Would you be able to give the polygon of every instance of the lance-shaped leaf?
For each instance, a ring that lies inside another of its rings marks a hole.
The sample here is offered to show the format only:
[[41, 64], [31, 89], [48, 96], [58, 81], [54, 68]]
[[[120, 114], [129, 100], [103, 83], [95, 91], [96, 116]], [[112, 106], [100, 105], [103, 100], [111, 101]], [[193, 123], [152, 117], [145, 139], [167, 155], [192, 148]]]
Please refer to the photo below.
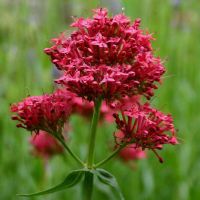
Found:
[[110, 173], [103, 169], [96, 169], [95, 174], [96, 172], [96, 175], [100, 182], [109, 186], [112, 190], [117, 199], [121, 200], [125, 200], [119, 186], [115, 177]]
[[35, 196], [44, 195], [60, 191], [65, 189], [70, 188], [74, 186], [81, 181], [82, 178], [85, 172], [85, 170], [80, 169], [82, 170], [77, 170], [73, 171], [69, 174], [68, 175], [63, 182], [51, 188], [44, 191], [39, 192], [30, 194], [16, 194], [19, 196], [26, 197], [30, 197]]

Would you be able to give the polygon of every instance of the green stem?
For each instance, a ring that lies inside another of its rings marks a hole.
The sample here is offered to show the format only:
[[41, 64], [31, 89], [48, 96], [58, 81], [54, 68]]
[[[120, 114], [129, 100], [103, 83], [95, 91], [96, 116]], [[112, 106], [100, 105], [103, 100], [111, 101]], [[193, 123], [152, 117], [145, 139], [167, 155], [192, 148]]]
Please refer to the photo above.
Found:
[[74, 153], [73, 152], [67, 145], [64, 141], [63, 139], [56, 135], [54, 135], [60, 142], [68, 152], [77, 162], [83, 166], [85, 166], [84, 162], [80, 160], [80, 158]]
[[83, 186], [82, 190], [83, 189], [82, 193], [83, 197], [82, 195], [83, 200], [92, 200], [93, 184], [93, 174], [89, 172], [85, 172], [85, 177], [83, 182]]
[[119, 147], [107, 157], [101, 161], [96, 164], [95, 164], [94, 168], [96, 168], [104, 164], [114, 157], [115, 156], [116, 156], [121, 149], [125, 147], [125, 144], [123, 144]]
[[98, 122], [99, 118], [100, 109], [102, 100], [100, 98], [98, 99], [93, 103], [95, 104], [94, 107], [92, 122], [91, 126], [90, 137], [89, 145], [88, 150], [88, 155], [87, 166], [90, 170], [93, 166], [94, 154], [95, 143], [97, 127]]

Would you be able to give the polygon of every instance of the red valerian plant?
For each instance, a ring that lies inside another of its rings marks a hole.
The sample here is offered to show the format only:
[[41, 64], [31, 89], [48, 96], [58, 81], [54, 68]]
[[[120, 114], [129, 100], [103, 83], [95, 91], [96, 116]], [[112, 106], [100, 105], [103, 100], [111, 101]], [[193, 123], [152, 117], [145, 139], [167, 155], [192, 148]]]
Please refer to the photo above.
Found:
[[[16, 127], [21, 127], [37, 134], [41, 131], [46, 131], [57, 139], [69, 153], [83, 168], [71, 172], [62, 183], [48, 190], [28, 195], [20, 195], [28, 197], [47, 194], [68, 188], [74, 186], [84, 178], [82, 199], [87, 200], [91, 200], [94, 182], [98, 180], [100, 184], [105, 184], [110, 186], [115, 193], [117, 199], [124, 199], [114, 176], [105, 170], [98, 167], [106, 163], [116, 155], [123, 155], [124, 159], [129, 159], [129, 156], [141, 157], [138, 153], [146, 149], [151, 149], [162, 163], [163, 159], [158, 155], [157, 150], [162, 148], [164, 144], [170, 144], [174, 145], [178, 143], [172, 117], [150, 107], [149, 99], [154, 95], [154, 91], [158, 86], [165, 71], [162, 61], [153, 55], [153, 49], [151, 45], [152, 35], [140, 29], [140, 19], [136, 19], [132, 24], [129, 18], [122, 13], [110, 18], [106, 9], [101, 8], [94, 10], [94, 15], [91, 19], [78, 18], [71, 26], [77, 29], [69, 36], [65, 36], [65, 34], [53, 39], [53, 46], [44, 50], [51, 57], [51, 61], [55, 64], [58, 69], [64, 71], [64, 75], [54, 82], [61, 84], [65, 88], [56, 91], [52, 94], [46, 94], [42, 96], [38, 96], [28, 97], [21, 102], [11, 106], [11, 111], [16, 114], [11, 119], [19, 121]], [[71, 114], [78, 113], [82, 115], [91, 114], [91, 108], [93, 108], [93, 113], [89, 138], [87, 159], [84, 163], [68, 146], [65, 142], [62, 132], [65, 124]], [[114, 117], [118, 129], [114, 136], [116, 144], [115, 149], [111, 154], [101, 161], [95, 164], [94, 160], [97, 129], [98, 122], [101, 114], [105, 115], [103, 109], [106, 101], [107, 105], [106, 113], [112, 113]], [[127, 153], [131, 148], [136, 152]], [[142, 104], [142, 97], [146, 97], [143, 102]]]

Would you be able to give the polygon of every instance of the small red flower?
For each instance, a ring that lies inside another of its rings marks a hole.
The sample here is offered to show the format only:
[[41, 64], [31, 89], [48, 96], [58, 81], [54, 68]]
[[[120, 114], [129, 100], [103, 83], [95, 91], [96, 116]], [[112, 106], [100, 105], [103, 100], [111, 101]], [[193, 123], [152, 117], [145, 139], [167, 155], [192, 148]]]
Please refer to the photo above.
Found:
[[152, 36], [139, 28], [140, 24], [140, 19], [136, 19], [132, 25], [130, 19], [123, 14], [119, 14], [113, 17], [109, 17], [106, 9], [100, 9], [94, 10], [94, 16], [90, 19], [79, 18], [70, 26], [78, 28], [72, 33], [70, 37], [68, 37], [63, 34], [59, 37], [53, 39], [53, 46], [44, 50], [51, 58], [52, 62], [56, 65], [58, 69], [66, 71], [64, 75], [55, 82], [63, 85], [69, 90], [75, 93], [79, 96], [89, 100], [94, 100], [100, 97], [108, 101], [112, 101], [116, 99], [120, 99], [125, 96], [130, 96], [140, 94], [142, 94], [149, 99], [153, 94], [153, 90], [157, 88], [156, 82], [160, 82], [160, 79], [165, 70], [160, 59], [153, 56], [153, 50], [151, 44]]
[[142, 159], [146, 157], [146, 155], [145, 151], [144, 151], [140, 148], [136, 147], [136, 145], [135, 144], [132, 144], [128, 145], [119, 152], [119, 156], [124, 162], [128, 162], [129, 161]]
[[32, 153], [36, 156], [38, 156], [45, 159], [48, 159], [57, 154], [62, 154], [64, 151], [63, 147], [59, 144], [55, 138], [48, 133], [44, 131], [39, 131], [39, 133], [37, 134], [33, 134], [30, 139], [30, 143], [32, 144], [33, 148], [33, 149]]
[[[150, 107], [148, 103], [141, 105], [136, 101], [132, 106], [126, 107], [121, 111], [122, 120], [118, 114], [114, 114], [115, 119], [118, 129], [123, 133], [119, 136], [115, 133], [116, 142], [119, 143], [135, 144], [136, 149], [140, 147], [143, 149], [150, 149], [154, 152], [161, 162], [163, 162], [162, 158], [157, 154], [156, 149], [162, 149], [163, 144], [172, 144], [174, 145], [178, 143], [176, 138], [174, 125], [173, 124], [173, 120], [170, 115], [166, 115], [159, 111], [155, 109]], [[172, 135], [167, 134], [168, 132]]]
[[[81, 98], [75, 96], [73, 99], [73, 113], [76, 114], [80, 115], [88, 119], [91, 119], [92, 117], [94, 107], [94, 103]], [[100, 111], [100, 121], [107, 120], [105, 121], [109, 122], [113, 121], [113, 115], [112, 117], [113, 111], [108, 105], [107, 105], [105, 101], [102, 104]]]
[[42, 96], [34, 96], [25, 98], [23, 101], [16, 104], [11, 105], [11, 111], [17, 114], [13, 115], [12, 119], [15, 120], [19, 121], [19, 124], [17, 124], [17, 127], [21, 127], [26, 129], [30, 131], [33, 131], [37, 133], [39, 130], [43, 130], [52, 134], [59, 133], [61, 133], [64, 124], [68, 118], [70, 114], [72, 105], [72, 97], [68, 94], [71, 94], [63, 90], [58, 90], [52, 94], [46, 94]]

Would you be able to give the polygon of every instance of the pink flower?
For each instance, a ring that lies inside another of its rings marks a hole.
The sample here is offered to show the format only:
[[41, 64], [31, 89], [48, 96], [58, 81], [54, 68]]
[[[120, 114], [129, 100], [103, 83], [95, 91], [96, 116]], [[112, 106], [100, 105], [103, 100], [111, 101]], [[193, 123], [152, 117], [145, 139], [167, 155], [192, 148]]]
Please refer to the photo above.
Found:
[[144, 151], [140, 148], [136, 147], [136, 145], [135, 144], [132, 144], [128, 145], [120, 151], [118, 155], [119, 155], [119, 156], [124, 162], [128, 162], [129, 161], [142, 159], [146, 157], [146, 155], [145, 151]]
[[111, 102], [116, 99], [120, 99], [125, 96], [131, 96], [141, 94], [145, 96], [149, 99], [153, 94], [153, 90], [157, 88], [156, 82], [160, 82], [161, 76], [165, 71], [165, 70], [160, 59], [153, 56], [153, 50], [151, 44], [152, 37], [151, 34], [145, 33], [139, 28], [140, 24], [140, 19], [136, 19], [132, 25], [131, 21], [123, 14], [119, 14], [113, 17], [109, 17], [106, 9], [95, 9], [93, 18], [89, 19], [78, 18], [71, 26], [78, 29], [72, 33], [70, 37], [68, 37], [63, 34], [59, 37], [53, 39], [53, 46], [44, 50], [51, 58], [52, 62], [56, 65], [58, 69], [65, 71], [64, 75], [56, 81], [58, 84], [62, 84], [69, 90], [75, 93], [79, 96], [89, 100], [94, 100], [99, 97]]
[[[81, 98], [75, 96], [73, 99], [73, 113], [76, 114], [80, 115], [88, 119], [91, 119], [92, 117], [94, 107], [94, 103]], [[108, 122], [112, 122], [113, 120], [113, 116], [112, 116], [114, 111], [107, 105], [105, 101], [102, 104], [100, 111], [100, 121], [106, 120]]]
[[38, 133], [39, 130], [42, 130], [51, 133], [51, 134], [60, 133], [62, 129], [64, 124], [68, 118], [71, 112], [72, 102], [72, 97], [66, 91], [62, 90], [58, 90], [52, 94], [46, 94], [42, 96], [34, 96], [25, 98], [23, 101], [16, 104], [11, 105], [11, 111], [17, 114], [13, 115], [12, 119], [20, 122], [17, 125], [17, 127], [21, 127], [34, 132]]
[[[155, 109], [150, 107], [148, 103], [140, 105], [137, 101], [131, 105], [133, 106], [125, 107], [121, 112], [122, 119], [121, 120], [119, 114], [114, 114], [115, 119], [118, 129], [122, 132], [120, 136], [115, 134], [116, 143], [120, 143], [135, 144], [135, 148], [150, 149], [156, 154], [160, 162], [163, 162], [162, 158], [157, 154], [156, 149], [162, 149], [164, 144], [172, 144], [174, 145], [178, 143], [176, 138], [174, 125], [173, 124], [173, 120], [170, 115], [166, 115], [159, 111]], [[171, 133], [170, 135], [166, 133]]]
[[53, 156], [57, 154], [59, 154], [63, 153], [64, 150], [62, 146], [58, 143], [56, 139], [48, 133], [44, 131], [39, 131], [39, 133], [37, 134], [33, 134], [30, 139], [30, 143], [32, 144], [33, 148], [33, 154], [42, 158], [47, 159], [48, 159]]

